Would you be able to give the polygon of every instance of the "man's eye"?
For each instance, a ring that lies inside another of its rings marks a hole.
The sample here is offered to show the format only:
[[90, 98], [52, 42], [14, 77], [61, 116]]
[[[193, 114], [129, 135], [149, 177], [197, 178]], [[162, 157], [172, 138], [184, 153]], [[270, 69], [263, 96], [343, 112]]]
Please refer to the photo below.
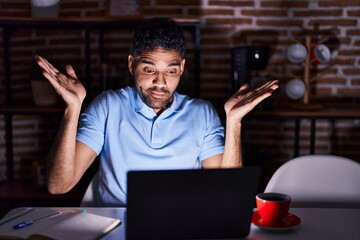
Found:
[[152, 74], [156, 72], [152, 69], [145, 68], [144, 71], [144, 72], [148, 74]]
[[175, 74], [178, 72], [174, 69], [170, 69], [172, 70], [167, 70], [167, 74], [173, 75], [171, 74]]

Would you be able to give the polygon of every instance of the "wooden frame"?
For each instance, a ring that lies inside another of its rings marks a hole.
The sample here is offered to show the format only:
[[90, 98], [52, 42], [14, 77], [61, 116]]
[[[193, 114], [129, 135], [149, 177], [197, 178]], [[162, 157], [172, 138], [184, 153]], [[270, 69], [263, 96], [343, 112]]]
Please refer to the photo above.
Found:
[[107, 0], [106, 13], [107, 17], [113, 17], [132, 16], [136, 16], [138, 17], [142, 15], [142, 7], [141, 0]]

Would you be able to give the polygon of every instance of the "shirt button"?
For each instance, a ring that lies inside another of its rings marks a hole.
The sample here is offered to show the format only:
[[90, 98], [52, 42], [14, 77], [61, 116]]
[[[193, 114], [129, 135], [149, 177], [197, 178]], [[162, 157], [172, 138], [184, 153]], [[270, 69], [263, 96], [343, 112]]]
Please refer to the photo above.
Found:
[[158, 127], [158, 123], [155, 123], [155, 126]]

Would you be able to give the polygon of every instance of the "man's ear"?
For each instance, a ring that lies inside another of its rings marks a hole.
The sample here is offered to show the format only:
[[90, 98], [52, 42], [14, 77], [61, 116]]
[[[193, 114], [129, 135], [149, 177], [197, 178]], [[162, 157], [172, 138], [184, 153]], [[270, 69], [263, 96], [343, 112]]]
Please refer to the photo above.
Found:
[[185, 65], [185, 59], [184, 57], [181, 61], [180, 65], [181, 73], [182, 74], [183, 74]]
[[133, 56], [134, 55], [129, 54], [131, 55], [128, 55], [128, 68], [131, 74], [134, 76], [135, 68], [135, 60]]

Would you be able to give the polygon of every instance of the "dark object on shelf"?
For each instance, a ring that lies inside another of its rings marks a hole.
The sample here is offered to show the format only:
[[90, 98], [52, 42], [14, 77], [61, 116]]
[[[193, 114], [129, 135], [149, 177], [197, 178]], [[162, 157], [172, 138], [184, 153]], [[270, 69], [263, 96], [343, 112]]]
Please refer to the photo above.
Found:
[[236, 92], [240, 86], [246, 83], [250, 84], [251, 78], [250, 71], [253, 70], [257, 71], [265, 69], [268, 63], [270, 55], [270, 46], [244, 46], [242, 47], [238, 47], [232, 48], [231, 52], [232, 58], [232, 93]]

